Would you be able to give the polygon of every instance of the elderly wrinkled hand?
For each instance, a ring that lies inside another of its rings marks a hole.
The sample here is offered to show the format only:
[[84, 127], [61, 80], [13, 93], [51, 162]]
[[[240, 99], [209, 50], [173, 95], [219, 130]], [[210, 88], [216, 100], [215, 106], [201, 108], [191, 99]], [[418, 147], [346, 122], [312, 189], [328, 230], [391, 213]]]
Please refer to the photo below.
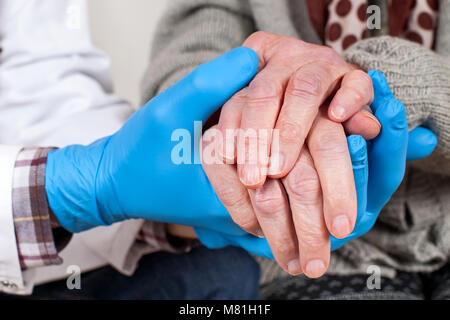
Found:
[[[241, 183], [251, 191], [246, 205], [233, 203], [236, 192], [223, 192], [222, 201], [238, 225], [252, 234], [266, 237], [278, 262], [292, 274], [301, 272], [298, 250], [308, 256], [309, 248], [329, 255], [328, 233], [342, 239], [352, 232], [356, 220], [357, 208], [355, 184], [353, 180], [352, 165], [348, 150], [345, 130], [340, 122], [344, 123], [348, 134], [360, 134], [367, 139], [373, 139], [379, 133], [380, 123], [368, 110], [373, 97], [373, 88], [369, 75], [347, 63], [333, 50], [327, 47], [310, 44], [295, 38], [285, 37], [264, 32], [256, 32], [245, 41], [244, 45], [256, 51], [259, 57], [259, 71], [249, 85], [238, 93], [223, 106], [217, 127], [224, 138], [218, 140], [218, 153], [228, 163], [237, 163], [237, 171]], [[306, 214], [314, 218], [314, 225], [304, 225]], [[220, 189], [227, 188], [217, 184], [213, 181], [213, 187]], [[292, 207], [284, 205], [288, 196]], [[330, 259], [324, 258], [324, 269]], [[304, 239], [297, 245], [297, 238]], [[286, 192], [280, 186], [283, 182]]]
[[[219, 197], [238, 223], [245, 226], [257, 223], [264, 231], [275, 258], [286, 271], [295, 274], [302, 272], [311, 277], [321, 276], [327, 270], [330, 254], [330, 236], [324, 220], [323, 205], [323, 185], [321, 177], [316, 173], [317, 163], [312, 159], [309, 142], [317, 134], [344, 134], [340, 125], [327, 118], [327, 107], [323, 105], [313, 126], [317, 130], [307, 138], [307, 145], [302, 150], [294, 167], [283, 180], [268, 179], [262, 187], [256, 190], [247, 190], [240, 182], [235, 168], [230, 164], [225, 170], [223, 165], [204, 165], [205, 170]], [[344, 141], [352, 167], [352, 181], [355, 185], [357, 204], [357, 224], [350, 236], [344, 239], [331, 238], [331, 248], [335, 249], [350, 240], [365, 233], [373, 226], [378, 213], [399, 185], [403, 177], [408, 139], [407, 124], [403, 105], [394, 98], [383, 76], [377, 72], [371, 72], [376, 90], [373, 106], [377, 113], [377, 117], [384, 126], [383, 133], [372, 142], [367, 156], [365, 140], [358, 136], [352, 136]], [[411, 133], [411, 141], [408, 154], [413, 158], [423, 157], [431, 153], [436, 143], [436, 138], [429, 130], [418, 128]], [[321, 164], [330, 167], [334, 170], [342, 170], [331, 162]], [[339, 190], [341, 183], [335, 179], [335, 187]], [[384, 156], [384, 152], [390, 152], [389, 160]], [[369, 177], [368, 161], [372, 164]], [[323, 139], [314, 139], [319, 145]], [[228, 184], [223, 183], [226, 178]]]

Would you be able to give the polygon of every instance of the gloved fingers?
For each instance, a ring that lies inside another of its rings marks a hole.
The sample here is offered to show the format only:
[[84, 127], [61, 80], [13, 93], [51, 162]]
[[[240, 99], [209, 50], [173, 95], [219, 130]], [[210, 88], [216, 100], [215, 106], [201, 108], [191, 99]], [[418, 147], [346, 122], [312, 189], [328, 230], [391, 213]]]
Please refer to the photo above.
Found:
[[[404, 176], [406, 161], [406, 156], [408, 141], [408, 129], [406, 115], [404, 106], [400, 101], [393, 99], [384, 101], [386, 102], [377, 109], [376, 115], [382, 125], [382, 129], [380, 135], [373, 141], [369, 155], [369, 170], [368, 201], [367, 210], [371, 213], [377, 215], [384, 205], [386, 204], [400, 184]], [[376, 216], [371, 218], [376, 219]]]
[[375, 113], [381, 105], [383, 105], [384, 101], [389, 100], [395, 98], [384, 75], [378, 70], [369, 70], [368, 74], [372, 80], [373, 90], [374, 88], [374, 98], [371, 105], [372, 111]]
[[215, 59], [201, 65], [192, 71], [192, 72], [149, 102], [149, 104], [160, 102], [162, 105], [153, 116], [160, 117], [165, 121], [171, 121], [172, 126], [182, 125], [186, 123], [190, 124], [189, 128], [192, 127], [192, 121], [205, 121], [220, 107], [251, 80], [257, 71], [259, 60], [258, 55], [251, 49], [243, 47], [238, 47], [222, 55]]
[[233, 236], [225, 234], [222, 234], [218, 232], [203, 228], [194, 228], [195, 231], [199, 239], [207, 248], [212, 249], [216, 249], [221, 248], [227, 246], [234, 246], [239, 247], [255, 255], [275, 260], [266, 239], [253, 236], [249, 234], [241, 236]]
[[355, 235], [359, 233], [359, 224], [366, 212], [367, 198], [368, 176], [369, 165], [368, 164], [367, 145], [365, 140], [360, 136], [352, 135], [347, 138], [349, 152], [351, 157], [357, 197], [357, 217], [354, 229], [350, 235], [343, 239], [338, 239], [330, 235], [331, 243], [331, 249], [332, 251], [337, 249], [352, 239], [356, 237]]
[[366, 142], [361, 136], [353, 135], [347, 138], [348, 147], [352, 163], [353, 173], [357, 195], [357, 212], [356, 225], [361, 219], [361, 217], [366, 208], [367, 202], [367, 194], [369, 166], [368, 163], [367, 146]]
[[410, 161], [421, 159], [426, 157], [430, 155], [434, 150], [437, 144], [438, 140], [435, 134], [431, 131], [423, 127], [418, 127], [409, 132], [408, 146], [407, 151], [407, 160]]

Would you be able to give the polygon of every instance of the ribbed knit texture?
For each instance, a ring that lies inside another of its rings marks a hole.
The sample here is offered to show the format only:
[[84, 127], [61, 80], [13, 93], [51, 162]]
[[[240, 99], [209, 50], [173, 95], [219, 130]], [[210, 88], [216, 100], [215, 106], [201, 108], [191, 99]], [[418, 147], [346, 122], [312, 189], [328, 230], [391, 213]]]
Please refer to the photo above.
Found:
[[[396, 270], [430, 272], [446, 264], [450, 253], [450, 165], [450, 60], [445, 56], [450, 56], [450, 0], [444, 0], [440, 2], [439, 23], [436, 42], [436, 53], [409, 42], [389, 37], [374, 38], [358, 42], [343, 54], [347, 60], [365, 69], [378, 69], [385, 74], [396, 97], [405, 103], [410, 129], [423, 124], [434, 130], [439, 138], [438, 147], [430, 158], [410, 164], [406, 179], [391, 201], [383, 210], [376, 225], [366, 236], [352, 241], [333, 254], [329, 274], [366, 274], [367, 267], [374, 264], [380, 266], [384, 276], [393, 277]], [[250, 34], [258, 30], [296, 37], [308, 42], [319, 43], [319, 39], [310, 23], [305, 1], [291, 0], [176, 0], [170, 2], [166, 13], [159, 25], [154, 41], [150, 66], [143, 81], [143, 98], [144, 102], [174, 83], [199, 65], [243, 43]], [[274, 262], [260, 259], [262, 267], [262, 282], [268, 282], [276, 278], [288, 276]]]
[[416, 162], [414, 166], [430, 172], [450, 174], [450, 114], [449, 110], [450, 94], [450, 57], [441, 56], [417, 44], [402, 39], [385, 36], [376, 38], [360, 41], [346, 51], [344, 55], [346, 60], [361, 67], [366, 70], [377, 69], [385, 75], [396, 97], [406, 105], [407, 109], [408, 123], [410, 128], [414, 128], [420, 125], [425, 125], [434, 131], [438, 136], [439, 142], [436, 150], [430, 157]]

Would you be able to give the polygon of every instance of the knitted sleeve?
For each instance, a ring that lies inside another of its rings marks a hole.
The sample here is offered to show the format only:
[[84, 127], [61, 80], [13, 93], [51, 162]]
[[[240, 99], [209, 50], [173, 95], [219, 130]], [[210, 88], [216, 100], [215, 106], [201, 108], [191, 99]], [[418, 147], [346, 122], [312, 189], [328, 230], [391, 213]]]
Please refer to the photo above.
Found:
[[143, 103], [179, 80], [200, 64], [204, 63], [235, 47], [240, 46], [253, 31], [253, 20], [251, 16], [251, 10], [247, 0], [175, 0], [170, 2], [164, 15], [159, 23], [153, 43], [150, 64], [144, 77], [142, 85], [143, 97]]
[[420, 125], [427, 127], [437, 134], [439, 141], [436, 149], [430, 157], [412, 163], [413, 166], [428, 172], [450, 175], [450, 57], [440, 55], [412, 42], [387, 36], [360, 41], [351, 47], [343, 54], [347, 61], [359, 66], [364, 70], [376, 69], [382, 72], [386, 77], [396, 97], [405, 104], [410, 130]]

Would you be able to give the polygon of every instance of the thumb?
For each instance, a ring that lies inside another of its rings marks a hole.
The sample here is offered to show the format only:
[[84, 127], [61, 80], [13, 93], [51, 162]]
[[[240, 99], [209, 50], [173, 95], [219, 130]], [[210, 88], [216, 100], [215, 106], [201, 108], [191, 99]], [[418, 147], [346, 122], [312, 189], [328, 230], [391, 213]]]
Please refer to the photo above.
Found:
[[[407, 152], [407, 161], [417, 160], [429, 156], [434, 150], [437, 144], [437, 138], [435, 134], [426, 128], [418, 127], [409, 132], [409, 136]], [[395, 99], [393, 94], [385, 77], [380, 71], [374, 70], [370, 70], [368, 73], [371, 78], [374, 89], [374, 99], [371, 105], [374, 112], [389, 99]]]
[[404, 106], [399, 100], [391, 99], [382, 105], [377, 111], [376, 115], [382, 125], [382, 130], [379, 136], [373, 140], [369, 153], [369, 177], [367, 211], [376, 215], [389, 200], [400, 184], [403, 179], [405, 171], [408, 140], [408, 130], [406, 114]]
[[438, 140], [435, 134], [431, 131], [423, 127], [418, 127], [409, 132], [408, 146], [407, 153], [407, 161], [417, 160], [429, 156], [434, 150], [437, 144]]
[[222, 55], [217, 58], [199, 66], [182, 79], [162, 93], [157, 96], [148, 103], [153, 111], [153, 116], [157, 117], [168, 127], [176, 127], [191, 128], [193, 121], [205, 121], [235, 93], [244, 87], [253, 77], [257, 71], [259, 60], [257, 53], [251, 49], [243, 47], [238, 47]]
[[371, 105], [372, 111], [375, 113], [378, 109], [384, 102], [387, 99], [393, 99], [394, 96], [385, 77], [380, 71], [376, 70], [369, 70], [368, 74], [372, 80], [373, 87], [374, 91], [374, 99]]

